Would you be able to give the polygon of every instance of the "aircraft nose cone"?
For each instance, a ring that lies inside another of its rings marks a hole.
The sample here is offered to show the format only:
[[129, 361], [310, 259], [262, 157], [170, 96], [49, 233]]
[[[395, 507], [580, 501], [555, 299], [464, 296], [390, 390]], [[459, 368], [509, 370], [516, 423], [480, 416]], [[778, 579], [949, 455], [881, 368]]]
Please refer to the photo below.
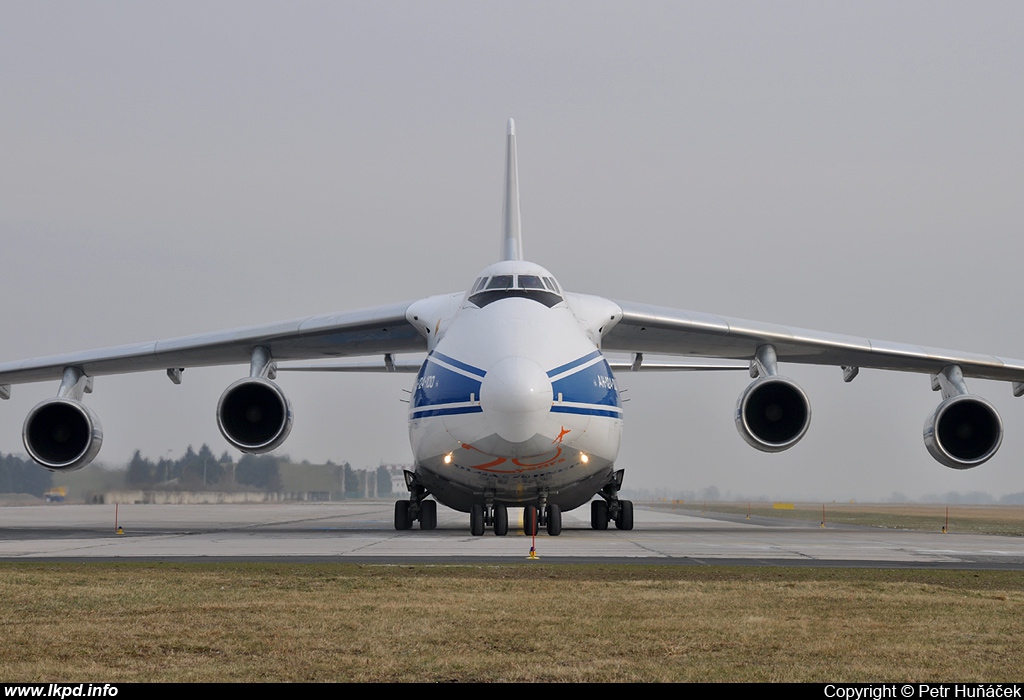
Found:
[[482, 382], [480, 392], [480, 403], [485, 418], [498, 435], [509, 442], [520, 443], [532, 438], [540, 429], [551, 407], [552, 399], [552, 386], [549, 378], [542, 368], [530, 359], [519, 357], [509, 357], [500, 361], [490, 368]]

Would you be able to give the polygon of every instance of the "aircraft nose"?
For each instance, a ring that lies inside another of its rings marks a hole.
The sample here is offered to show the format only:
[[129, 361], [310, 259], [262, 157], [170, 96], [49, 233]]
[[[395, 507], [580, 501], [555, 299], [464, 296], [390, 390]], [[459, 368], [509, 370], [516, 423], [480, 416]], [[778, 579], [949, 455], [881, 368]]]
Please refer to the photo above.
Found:
[[552, 399], [552, 387], [549, 377], [539, 365], [528, 358], [518, 357], [508, 357], [498, 362], [489, 369], [482, 382], [480, 392], [480, 403], [485, 418], [498, 435], [509, 442], [520, 443], [532, 438], [540, 429], [551, 407]]

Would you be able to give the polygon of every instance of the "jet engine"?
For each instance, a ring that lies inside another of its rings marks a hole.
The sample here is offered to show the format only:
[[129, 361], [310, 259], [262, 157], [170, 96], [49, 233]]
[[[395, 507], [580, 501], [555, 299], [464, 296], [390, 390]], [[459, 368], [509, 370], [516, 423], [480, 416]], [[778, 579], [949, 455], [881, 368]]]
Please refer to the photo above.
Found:
[[23, 443], [31, 458], [43, 467], [55, 471], [71, 471], [79, 469], [90, 463], [99, 452], [103, 438], [101, 427], [95, 413], [78, 400], [61, 397], [56, 397], [41, 402], [30, 411], [23, 424]]
[[737, 429], [746, 442], [756, 449], [766, 452], [779, 452], [792, 447], [803, 437], [809, 427], [811, 412], [809, 401], [802, 389], [790, 379], [774, 375], [759, 377], [743, 391], [738, 400], [735, 417]]
[[1003, 432], [1001, 418], [993, 406], [982, 398], [968, 394], [961, 394], [943, 400], [936, 409], [926, 420], [924, 427], [924, 442], [929, 453], [942, 464], [953, 469], [969, 469], [984, 463], [995, 454], [1001, 443]]
[[224, 392], [220, 398], [217, 409], [217, 424], [225, 439], [242, 452], [257, 454], [269, 452], [282, 444], [290, 432], [293, 420], [291, 405], [280, 388], [270, 380], [260, 377], [247, 377], [234, 382]]

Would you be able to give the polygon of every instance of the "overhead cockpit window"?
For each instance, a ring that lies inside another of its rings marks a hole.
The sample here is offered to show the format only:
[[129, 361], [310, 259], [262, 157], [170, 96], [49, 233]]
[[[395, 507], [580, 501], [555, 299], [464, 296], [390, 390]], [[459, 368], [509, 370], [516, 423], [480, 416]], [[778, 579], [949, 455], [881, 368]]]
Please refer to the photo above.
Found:
[[468, 300], [481, 308], [501, 299], [516, 297], [536, 301], [550, 308], [562, 301], [562, 297], [557, 293], [557, 286], [548, 278], [543, 278], [538, 275], [494, 275], [486, 281], [485, 285], [476, 285], [470, 295]]

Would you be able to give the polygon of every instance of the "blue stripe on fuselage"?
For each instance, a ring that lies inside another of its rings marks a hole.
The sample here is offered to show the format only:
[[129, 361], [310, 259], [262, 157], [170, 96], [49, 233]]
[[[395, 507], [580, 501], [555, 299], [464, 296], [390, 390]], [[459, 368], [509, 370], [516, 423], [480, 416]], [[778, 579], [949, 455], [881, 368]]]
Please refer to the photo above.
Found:
[[622, 418], [622, 411], [616, 411], [574, 406], [554, 405], [551, 410], [552, 413], [561, 413], [585, 415], [618, 418]]
[[473, 406], [458, 406], [445, 408], [414, 410], [411, 417], [415, 419], [453, 415], [458, 415], [482, 412], [482, 408], [478, 405]]
[[[603, 359], [552, 383], [553, 397], [557, 402], [560, 393], [562, 402], [618, 407], [620, 403], [615, 380], [607, 361]], [[576, 364], [583, 364], [601, 353], [597, 352], [549, 372], [560, 373], [566, 368]]]
[[552, 378], [567, 371], [572, 368], [586, 363], [600, 356], [601, 355], [600, 351], [595, 350], [594, 352], [548, 371], [547, 375]]
[[472, 366], [438, 352], [435, 349], [428, 357], [428, 361], [434, 357], [452, 366], [479, 377], [481, 379], [485, 376], [486, 371]]
[[[427, 357], [417, 376], [412, 401], [411, 418], [421, 418], [482, 412], [479, 402], [471, 405], [471, 401], [479, 401], [481, 384], [485, 371], [436, 352]], [[608, 364], [598, 350], [546, 372], [552, 378], [570, 372], [576, 367], [581, 368], [552, 382], [552, 412], [621, 418], [621, 405], [614, 376]], [[450, 368], [458, 368], [461, 372]]]
[[[434, 361], [432, 357], [428, 357], [418, 372], [412, 402], [414, 409], [430, 406], [468, 402], [473, 398], [479, 398], [481, 384], [480, 380], [452, 370]], [[455, 361], [444, 357], [445, 362], [455, 366]], [[469, 366], [459, 362], [460, 369]]]

